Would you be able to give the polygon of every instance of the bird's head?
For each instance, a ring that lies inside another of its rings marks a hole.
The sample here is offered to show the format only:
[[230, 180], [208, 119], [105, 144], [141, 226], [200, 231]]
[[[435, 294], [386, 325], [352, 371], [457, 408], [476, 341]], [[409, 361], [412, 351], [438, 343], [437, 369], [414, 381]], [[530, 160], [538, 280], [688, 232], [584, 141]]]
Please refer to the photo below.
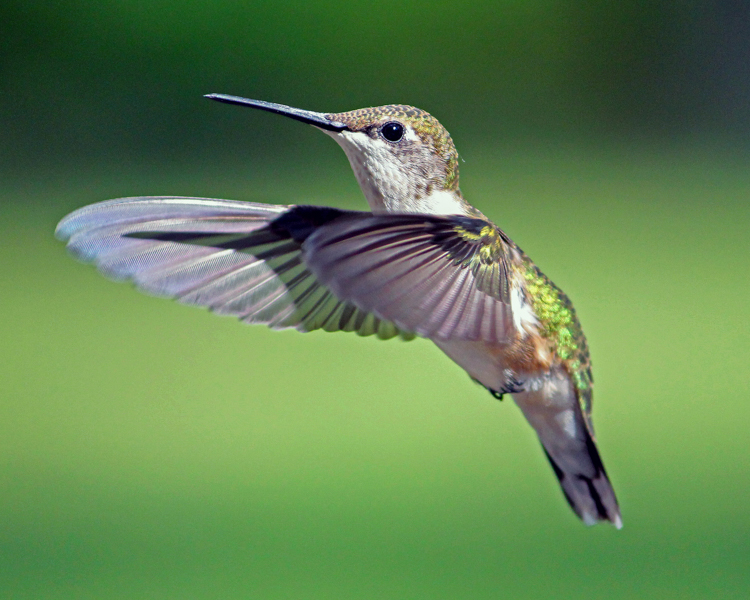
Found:
[[467, 206], [459, 191], [458, 154], [448, 131], [430, 114], [415, 107], [403, 105], [390, 105], [338, 113], [319, 113], [268, 102], [215, 94], [210, 94], [209, 98], [277, 113], [315, 126], [334, 138], [344, 149], [363, 192], [373, 212], [410, 212], [434, 214], [466, 214]]

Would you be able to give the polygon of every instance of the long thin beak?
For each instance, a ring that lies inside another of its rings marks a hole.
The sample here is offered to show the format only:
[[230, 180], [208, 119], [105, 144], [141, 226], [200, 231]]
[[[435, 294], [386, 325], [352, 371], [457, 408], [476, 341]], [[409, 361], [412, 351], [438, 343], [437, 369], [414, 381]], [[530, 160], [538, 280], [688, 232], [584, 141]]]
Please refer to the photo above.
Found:
[[286, 105], [222, 94], [209, 94], [204, 97], [221, 102], [250, 107], [286, 116], [299, 121], [330, 131], [339, 132], [349, 128], [346, 124], [331, 119], [326, 114], [322, 113], [304, 110], [287, 106]]

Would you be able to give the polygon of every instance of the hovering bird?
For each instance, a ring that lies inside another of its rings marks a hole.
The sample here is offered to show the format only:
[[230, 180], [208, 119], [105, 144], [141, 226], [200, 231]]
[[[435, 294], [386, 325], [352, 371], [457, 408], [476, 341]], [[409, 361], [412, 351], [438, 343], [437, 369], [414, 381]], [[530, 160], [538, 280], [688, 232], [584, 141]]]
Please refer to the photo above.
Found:
[[345, 151], [370, 208], [369, 213], [303, 205], [279, 206], [229, 200], [175, 197], [138, 197], [106, 201], [78, 209], [60, 222], [55, 233], [79, 260], [94, 263], [103, 274], [117, 280], [130, 280], [144, 292], [206, 307], [219, 314], [233, 315], [246, 322], [300, 330], [350, 331], [383, 339], [424, 337], [431, 341], [498, 399], [509, 393], [535, 430], [571, 507], [587, 525], [605, 520], [622, 527], [618, 503], [596, 446], [591, 416], [593, 382], [587, 343], [571, 301], [501, 229], [465, 200], [459, 189], [458, 153], [447, 130], [433, 116], [413, 106], [391, 105], [339, 113], [319, 113], [268, 102], [210, 93], [209, 99], [274, 112], [316, 127], [336, 140]]

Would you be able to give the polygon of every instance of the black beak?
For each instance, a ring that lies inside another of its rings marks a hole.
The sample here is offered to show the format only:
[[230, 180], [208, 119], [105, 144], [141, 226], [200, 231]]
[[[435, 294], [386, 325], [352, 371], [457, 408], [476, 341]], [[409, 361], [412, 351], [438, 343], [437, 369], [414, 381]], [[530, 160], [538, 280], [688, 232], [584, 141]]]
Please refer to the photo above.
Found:
[[255, 100], [223, 94], [209, 94], [204, 97], [221, 102], [246, 106], [286, 116], [304, 123], [310, 124], [325, 130], [338, 132], [349, 129], [346, 124], [330, 119], [328, 115], [322, 113], [304, 110], [283, 105], [259, 100]]

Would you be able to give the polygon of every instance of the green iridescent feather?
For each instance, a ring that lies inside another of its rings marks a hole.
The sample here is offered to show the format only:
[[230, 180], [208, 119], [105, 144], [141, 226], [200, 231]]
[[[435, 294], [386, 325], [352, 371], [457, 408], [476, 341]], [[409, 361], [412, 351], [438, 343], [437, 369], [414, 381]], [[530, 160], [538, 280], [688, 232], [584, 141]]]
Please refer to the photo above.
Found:
[[553, 343], [555, 351], [563, 362], [572, 379], [583, 413], [592, 432], [591, 415], [592, 389], [593, 381], [589, 351], [586, 339], [572, 303], [566, 294], [561, 290], [533, 264], [531, 260], [524, 256], [524, 268], [523, 275], [526, 282], [526, 292], [541, 326], [540, 334]]
[[465, 262], [470, 267], [475, 278], [475, 286], [481, 291], [506, 303], [510, 302], [509, 296], [507, 260], [506, 253], [507, 243], [504, 239], [504, 234], [495, 226], [483, 220], [473, 219], [465, 219], [461, 224], [456, 226], [454, 230], [464, 242], [470, 242], [473, 249], [472, 253], [466, 257]]

